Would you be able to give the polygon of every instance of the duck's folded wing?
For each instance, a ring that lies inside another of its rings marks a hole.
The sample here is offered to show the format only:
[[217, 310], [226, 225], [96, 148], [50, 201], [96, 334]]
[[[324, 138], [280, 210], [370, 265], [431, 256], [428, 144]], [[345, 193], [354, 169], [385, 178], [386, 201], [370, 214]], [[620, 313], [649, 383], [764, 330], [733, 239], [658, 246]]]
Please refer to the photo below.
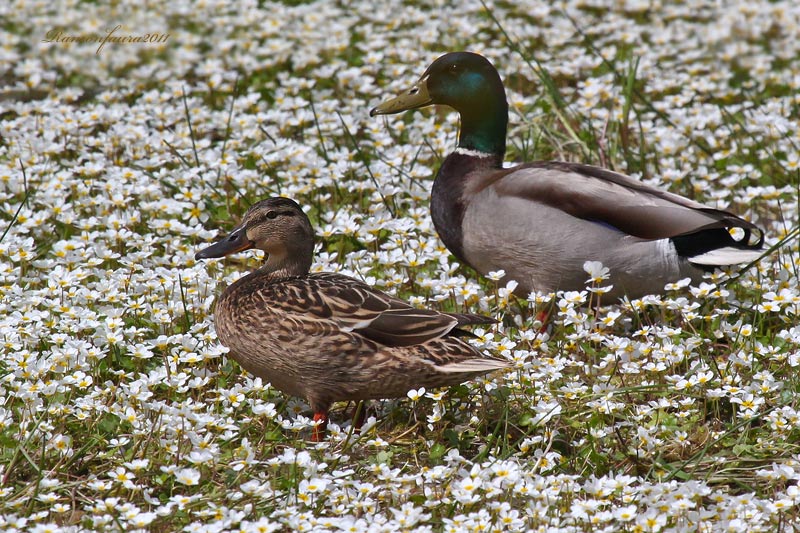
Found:
[[495, 319], [487, 316], [468, 313], [444, 313], [449, 316], [455, 318], [458, 326], [484, 325], [498, 323]]
[[336, 274], [325, 273], [312, 275], [292, 281], [284, 281], [281, 285], [286, 294], [278, 303], [284, 311], [331, 321], [343, 331], [356, 332], [376, 342], [390, 346], [409, 346], [445, 336], [459, 325], [494, 322], [491, 318], [465, 314], [448, 314], [426, 309], [414, 308], [404, 301], [374, 289], [355, 279]]
[[484, 188], [492, 187], [498, 195], [522, 198], [559, 209], [577, 218], [608, 225], [630, 235], [645, 239], [657, 239], [670, 238], [716, 228], [742, 228], [745, 232], [745, 245], [755, 235], [759, 247], [763, 238], [763, 231], [753, 224], [729, 212], [711, 208], [681, 196], [646, 185], [630, 177], [598, 167], [564, 162], [533, 162], [510, 169], [484, 184]]

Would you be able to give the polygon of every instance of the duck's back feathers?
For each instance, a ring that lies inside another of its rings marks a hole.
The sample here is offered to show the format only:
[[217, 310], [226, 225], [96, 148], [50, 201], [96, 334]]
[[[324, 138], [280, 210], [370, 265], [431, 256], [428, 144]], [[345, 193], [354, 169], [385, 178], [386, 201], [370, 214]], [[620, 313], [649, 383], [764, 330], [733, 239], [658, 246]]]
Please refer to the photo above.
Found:
[[272, 310], [291, 317], [332, 322], [336, 327], [344, 332], [354, 332], [385, 346], [410, 346], [446, 336], [458, 326], [494, 323], [494, 318], [470, 314], [445, 313], [432, 310], [415, 308], [404, 301], [377, 290], [356, 279], [334, 273], [314, 273], [306, 276], [284, 280], [277, 284], [256, 277], [244, 291], [264, 294]]
[[562, 162], [533, 162], [485, 176], [484, 186], [494, 186], [499, 194], [520, 197], [561, 210], [577, 218], [608, 225], [634, 237], [651, 240], [676, 237], [716, 228], [740, 228], [747, 231], [748, 242], [752, 232], [758, 233], [756, 245], [760, 247], [764, 236], [757, 226], [728, 212], [707, 207], [690, 199], [646, 185], [630, 177], [594, 166]]

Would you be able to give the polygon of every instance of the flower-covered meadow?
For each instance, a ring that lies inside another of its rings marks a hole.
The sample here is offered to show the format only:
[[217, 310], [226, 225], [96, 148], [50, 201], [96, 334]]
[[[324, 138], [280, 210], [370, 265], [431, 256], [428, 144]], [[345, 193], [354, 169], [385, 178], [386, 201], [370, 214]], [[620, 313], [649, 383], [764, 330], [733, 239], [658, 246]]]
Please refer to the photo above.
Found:
[[[800, 200], [800, 5], [793, 1], [688, 1], [338, 2], [177, 1], [166, 5], [132, 2], [17, 2], [0, 6], [0, 358], [0, 531], [654, 531], [773, 531], [800, 527], [800, 309], [798, 223]], [[587, 291], [515, 298], [503, 271], [484, 279], [449, 255], [433, 229], [428, 210], [430, 182], [440, 160], [455, 146], [459, 117], [443, 108], [370, 119], [369, 108], [410, 85], [437, 55], [460, 48], [482, 53], [494, 61], [506, 83], [511, 110], [508, 160], [563, 159], [603, 165], [742, 216], [767, 229], [769, 253], [750, 269], [711, 273], [698, 287], [677, 280], [660, 295], [596, 307], [605, 279], [602, 265], [587, 264]], [[512, 369], [446, 390], [410, 390], [407, 398], [368, 403], [362, 433], [352, 430], [355, 405], [337, 404], [326, 441], [311, 444], [308, 405], [249, 375], [228, 359], [213, 330], [213, 302], [223, 287], [261, 262], [253, 252], [222, 261], [195, 262], [193, 253], [235, 224], [251, 203], [272, 195], [290, 196], [306, 206], [319, 235], [314, 270], [344, 272], [421, 306], [486, 313], [500, 320], [493, 328], [475, 330], [477, 344], [511, 361]], [[165, 42], [96, 42], [119, 24], [118, 36], [168, 34]], [[535, 320], [541, 311], [550, 311], [549, 325]]]

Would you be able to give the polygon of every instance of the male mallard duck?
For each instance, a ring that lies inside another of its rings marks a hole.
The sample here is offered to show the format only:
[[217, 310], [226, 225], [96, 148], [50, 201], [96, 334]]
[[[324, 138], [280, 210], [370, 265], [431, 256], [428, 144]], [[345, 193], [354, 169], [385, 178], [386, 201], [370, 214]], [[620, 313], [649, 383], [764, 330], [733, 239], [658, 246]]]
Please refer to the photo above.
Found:
[[307, 217], [298, 204], [289, 199], [276, 197], [260, 201], [248, 209], [242, 221], [226, 238], [196, 253], [195, 259], [216, 258], [252, 248], [263, 250], [267, 255], [264, 266], [227, 286], [216, 304], [215, 326], [218, 337], [241, 366], [285, 393], [307, 398], [319, 423], [312, 437], [318, 441], [323, 434], [329, 408], [334, 401], [403, 397], [411, 388], [432, 388], [456, 384], [507, 365], [505, 361], [488, 357], [458, 337], [469, 334], [457, 326], [493, 323], [493, 319], [479, 315], [448, 313], [419, 309], [350, 277], [334, 273], [309, 273], [314, 250], [314, 232]]
[[447, 104], [460, 113], [461, 123], [458, 146], [443, 162], [434, 181], [431, 202], [432, 220], [443, 242], [458, 259], [483, 274], [503, 269], [509, 278], [518, 281], [518, 293], [525, 296], [531, 291], [582, 290], [588, 277], [582, 266], [587, 260], [598, 261], [610, 269], [613, 288], [608, 297], [617, 298], [626, 295], [632, 298], [663, 291], [665, 284], [688, 276], [697, 282], [705, 271], [717, 266], [751, 262], [760, 257], [765, 233], [760, 228], [726, 211], [711, 208], [675, 194], [644, 185], [631, 177], [593, 166], [563, 162], [531, 162], [503, 169], [508, 118], [508, 108], [504, 87], [496, 68], [484, 57], [470, 52], [447, 53], [433, 62], [412, 88], [371, 110], [370, 115], [392, 114], [435, 104]]

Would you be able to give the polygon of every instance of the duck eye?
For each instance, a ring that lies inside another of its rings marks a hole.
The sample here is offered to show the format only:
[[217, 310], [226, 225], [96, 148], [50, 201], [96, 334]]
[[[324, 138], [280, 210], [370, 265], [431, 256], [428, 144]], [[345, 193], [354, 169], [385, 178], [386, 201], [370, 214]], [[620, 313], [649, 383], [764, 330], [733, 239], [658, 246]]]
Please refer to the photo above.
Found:
[[271, 211], [267, 213], [266, 216], [269, 219], [273, 219], [277, 218], [278, 214], [276, 211]]

